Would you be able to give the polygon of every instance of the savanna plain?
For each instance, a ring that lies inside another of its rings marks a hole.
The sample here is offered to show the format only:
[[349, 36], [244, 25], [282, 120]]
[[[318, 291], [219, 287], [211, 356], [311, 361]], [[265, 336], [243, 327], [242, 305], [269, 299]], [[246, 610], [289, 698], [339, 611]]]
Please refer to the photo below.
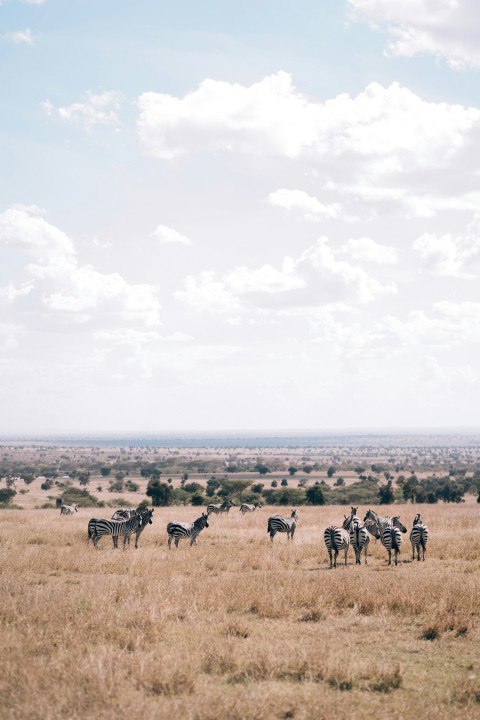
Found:
[[171, 520], [193, 521], [202, 510], [188, 505], [155, 508], [154, 521], [141, 535], [138, 549], [113, 550], [111, 538], [103, 537], [96, 549], [87, 544], [87, 522], [92, 515], [111, 517], [111, 509], [82, 508], [72, 516], [60, 516], [58, 509], [0, 510], [0, 715], [3, 720], [29, 720], [138, 718], [161, 720], [179, 715], [186, 720], [295, 718], [299, 720], [330, 718], [461, 718], [467, 720], [480, 717], [480, 559], [479, 506], [470, 495], [463, 504], [401, 505], [376, 507], [382, 514], [399, 515], [409, 531], [415, 514], [420, 511], [431, 532], [425, 562], [412, 561], [408, 533], [404, 539], [398, 567], [387, 565], [387, 553], [380, 543], [371, 541], [368, 565], [356, 566], [351, 551], [347, 564], [331, 571], [323, 539], [323, 528], [332, 523], [341, 524], [345, 509], [339, 506], [300, 507], [297, 531], [292, 542], [279, 533], [271, 544], [266, 530], [269, 515], [290, 510], [266, 507], [244, 516], [235, 508], [228, 514], [210, 517], [210, 526], [199, 535], [197, 547], [181, 540], [179, 549], [167, 549], [166, 523]]

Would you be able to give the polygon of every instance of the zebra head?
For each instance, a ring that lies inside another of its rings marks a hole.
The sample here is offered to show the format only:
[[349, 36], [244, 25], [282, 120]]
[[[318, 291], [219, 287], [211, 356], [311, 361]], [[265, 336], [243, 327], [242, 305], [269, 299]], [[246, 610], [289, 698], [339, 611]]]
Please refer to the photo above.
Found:
[[400, 518], [399, 516], [394, 516], [392, 519], [392, 526], [397, 528], [401, 530], [402, 534], [407, 532], [407, 528], [401, 523]]
[[375, 521], [374, 522], [378, 519], [378, 517], [375, 512], [370, 509], [368, 509], [363, 520], [364, 524], [367, 520]]
[[298, 521], [299, 515], [298, 516], [298, 511], [296, 509], [292, 509], [291, 516], [291, 518], [295, 520], [296, 521]]
[[209, 527], [208, 517], [209, 517], [208, 513], [203, 513], [202, 511], [202, 516], [196, 519], [194, 523], [195, 526], [199, 526], [200, 528], [201, 529]]
[[417, 513], [413, 521], [413, 526], [417, 525], [422, 524], [422, 522], [421, 518], [420, 513]]
[[358, 506], [356, 507], [351, 506], [351, 516], [352, 518], [356, 516], [358, 508]]
[[140, 524], [146, 525], [147, 524], [152, 524], [153, 522], [152, 516], [154, 511], [153, 507], [152, 509], [142, 510], [140, 514], [141, 522]]

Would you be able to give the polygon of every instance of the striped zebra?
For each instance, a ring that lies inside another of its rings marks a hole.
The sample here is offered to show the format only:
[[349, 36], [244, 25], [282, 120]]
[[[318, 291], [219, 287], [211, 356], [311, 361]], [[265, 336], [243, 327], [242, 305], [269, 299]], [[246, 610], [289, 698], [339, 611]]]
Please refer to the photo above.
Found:
[[177, 548], [181, 538], [191, 538], [190, 546], [196, 543], [196, 538], [203, 529], [209, 527], [208, 518], [208, 514], [202, 513], [202, 516], [198, 518], [192, 523], [169, 522], [167, 525], [168, 541], [168, 547], [171, 548], [171, 543], [173, 539]]
[[260, 508], [263, 506], [258, 502], [253, 503], [255, 504], [250, 504], [242, 503], [239, 509], [242, 514], [253, 512], [258, 508]]
[[122, 520], [130, 519], [129, 518], [142, 513], [145, 509], [143, 506], [138, 508], [134, 508], [120, 509], [116, 510], [111, 519]]
[[66, 515], [73, 514], [78, 511], [78, 507], [76, 504], [71, 506], [63, 505], [63, 503], [60, 507], [60, 514], [62, 515]]
[[[138, 528], [134, 531], [135, 533], [135, 549], [138, 549], [138, 541], [141, 534], [144, 530], [149, 524], [153, 524], [153, 517], [154, 508], [151, 509], [139, 508], [136, 510], [131, 510], [131, 517], [141, 516], [142, 521]], [[126, 543], [130, 546], [130, 534], [126, 538]]]
[[123, 545], [124, 549], [128, 537], [132, 532], [136, 532], [143, 522], [143, 515], [136, 515], [127, 520], [120, 520], [92, 518], [88, 524], [88, 540], [92, 539], [95, 548], [99, 540], [104, 535], [111, 535], [114, 548], [118, 548], [118, 537], [123, 536]]
[[399, 516], [394, 516], [391, 521], [391, 525], [384, 528], [381, 534], [381, 541], [385, 548], [387, 549], [389, 560], [388, 564], [391, 565], [391, 560], [392, 550], [394, 553], [395, 566], [398, 564], [398, 555], [403, 541], [402, 534], [407, 532], [406, 527], [401, 522]]
[[286, 518], [278, 515], [273, 516], [268, 519], [267, 528], [267, 532], [270, 534], [270, 538], [272, 542], [274, 537], [277, 532], [286, 532], [288, 540], [293, 539], [299, 517], [297, 510], [293, 509], [290, 518]]
[[361, 565], [361, 556], [362, 550], [364, 551], [365, 563], [367, 565], [367, 557], [370, 538], [368, 530], [366, 526], [355, 519], [350, 525], [349, 533], [350, 539], [350, 544], [354, 550], [355, 553], [356, 563]]
[[[420, 559], [425, 560], [425, 553], [428, 540], [428, 533], [429, 535], [428, 527], [423, 523], [419, 514], [417, 514], [414, 520], [412, 529], [410, 533], [410, 540], [412, 547], [412, 560], [415, 560], [415, 550], [417, 550], [417, 560], [420, 561]], [[422, 558], [420, 558], [420, 548], [422, 551]]]
[[330, 563], [330, 568], [337, 568], [337, 558], [340, 550], [344, 550], [345, 554], [345, 567], [347, 564], [347, 559], [350, 542], [350, 537], [349, 528], [351, 524], [351, 517], [349, 518], [345, 517], [342, 527], [332, 525], [326, 528], [324, 532], [324, 541], [329, 555]]
[[219, 504], [209, 504], [207, 507], [207, 513], [208, 515], [212, 513], [217, 514], [229, 513], [230, 508], [236, 505], [233, 501], [229, 500]]
[[365, 515], [363, 522], [365, 523], [370, 522], [375, 524], [381, 532], [384, 528], [388, 527], [392, 524], [392, 520], [390, 516], [380, 516], [373, 510], [369, 509]]

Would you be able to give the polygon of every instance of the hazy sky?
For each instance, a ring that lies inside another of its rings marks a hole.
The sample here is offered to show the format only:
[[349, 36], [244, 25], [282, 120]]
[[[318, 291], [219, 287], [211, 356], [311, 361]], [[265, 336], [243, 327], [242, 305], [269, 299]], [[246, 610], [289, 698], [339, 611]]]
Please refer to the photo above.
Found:
[[0, 432], [230, 430], [480, 425], [480, 17], [477, 0], [144, 0], [0, 0]]

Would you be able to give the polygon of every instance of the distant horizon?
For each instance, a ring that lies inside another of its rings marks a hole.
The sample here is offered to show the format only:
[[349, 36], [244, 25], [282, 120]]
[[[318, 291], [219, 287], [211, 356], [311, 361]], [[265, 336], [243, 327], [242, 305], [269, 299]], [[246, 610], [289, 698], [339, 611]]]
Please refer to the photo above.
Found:
[[20, 433], [0, 434], [0, 443], [18, 444], [47, 444], [57, 446], [78, 446], [123, 447], [128, 445], [163, 448], [183, 448], [187, 449], [217, 447], [248, 448], [278, 448], [287, 447], [323, 448], [344, 446], [357, 447], [365, 446], [412, 447], [467, 447], [480, 445], [480, 428], [438, 427], [437, 428], [355, 429], [305, 430], [219, 431], [103, 432]]

